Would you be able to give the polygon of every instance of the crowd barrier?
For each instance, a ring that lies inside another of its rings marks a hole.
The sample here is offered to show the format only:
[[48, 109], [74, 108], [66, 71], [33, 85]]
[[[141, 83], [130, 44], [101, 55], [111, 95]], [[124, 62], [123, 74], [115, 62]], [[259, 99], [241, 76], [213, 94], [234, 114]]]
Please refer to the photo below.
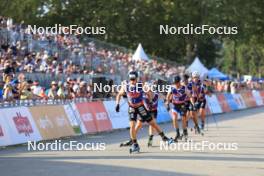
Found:
[[[5, 146], [26, 143], [29, 141], [37, 141], [55, 139], [63, 137], [108, 131], [115, 129], [121, 129], [129, 127], [128, 114], [127, 116], [128, 106], [125, 100], [122, 100], [120, 104], [120, 113], [115, 112], [115, 100], [110, 100], [108, 101], [84, 102], [69, 102], [63, 105], [43, 105], [27, 107], [20, 106], [8, 108], [0, 108], [0, 146]], [[225, 113], [237, 110], [255, 107], [264, 105], [264, 91], [249, 91], [239, 94], [226, 94], [228, 93], [215, 94], [206, 97], [207, 101], [207, 114], [214, 114]], [[170, 114], [167, 111], [162, 100], [159, 100], [157, 123], [167, 122], [171, 120]]]

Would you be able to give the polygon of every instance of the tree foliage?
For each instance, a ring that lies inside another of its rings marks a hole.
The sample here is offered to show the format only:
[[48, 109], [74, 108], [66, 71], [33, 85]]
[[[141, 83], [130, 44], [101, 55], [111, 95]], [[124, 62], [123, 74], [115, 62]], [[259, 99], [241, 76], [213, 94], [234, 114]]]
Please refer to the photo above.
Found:
[[[82, 26], [106, 26], [107, 35], [93, 37], [133, 49], [134, 49], [140, 41], [149, 54], [160, 56], [180, 64], [189, 64], [197, 54], [208, 67], [216, 66], [233, 75], [238, 71], [242, 74], [264, 75], [263, 43], [264, 19], [264, 1], [260, 0], [249, 1], [239, 0], [154, 0], [98, 0], [94, 1], [80, 0], [11, 0], [0, 0], [1, 15], [13, 17], [18, 22], [23, 20], [28, 24], [34, 24], [44, 26], [54, 25], [56, 23], [65, 25], [74, 24]], [[193, 24], [197, 26], [204, 24], [215, 26], [238, 26], [238, 35], [212, 35], [208, 34], [200, 35], [159, 35], [159, 24], [167, 24], [171, 26], [186, 26], [186, 24]]]

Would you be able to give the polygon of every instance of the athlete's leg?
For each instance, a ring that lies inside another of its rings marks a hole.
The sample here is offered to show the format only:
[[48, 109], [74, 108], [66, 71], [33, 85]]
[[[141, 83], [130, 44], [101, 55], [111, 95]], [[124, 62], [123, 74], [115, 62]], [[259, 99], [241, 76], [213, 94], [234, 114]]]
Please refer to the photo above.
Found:
[[183, 134], [184, 136], [188, 136], [187, 123], [186, 124], [187, 118], [187, 113], [183, 115], [182, 118], [182, 122]]
[[138, 113], [136, 109], [135, 108], [129, 107], [129, 111], [130, 125], [130, 133], [131, 143], [137, 143], [136, 133], [137, 133], [136, 129], [136, 125]]
[[198, 125], [198, 115], [196, 110], [192, 110], [191, 112], [190, 110], [190, 114], [192, 117], [192, 119], [195, 125]]
[[200, 112], [201, 122], [201, 128], [204, 129], [205, 122], [206, 116], [206, 112], [205, 108], [200, 108]]
[[[149, 136], [153, 136], [155, 131], [155, 129], [151, 126], [149, 124]], [[151, 112], [151, 115], [154, 121], [156, 122], [155, 112]]]
[[137, 134], [136, 127], [136, 121], [130, 121], [130, 136], [132, 140], [135, 140], [136, 138], [136, 132]]
[[[150, 124], [149, 127], [149, 134], [148, 145], [147, 143], [148, 147], [152, 146], [153, 140], [155, 130]], [[150, 113], [154, 121], [156, 122], [157, 115], [157, 111], [154, 111], [150, 112]]]
[[189, 125], [189, 120], [191, 117], [190, 116], [190, 112], [189, 109], [186, 113], [186, 122], [185, 122], [187, 129]]
[[150, 126], [151, 127], [156, 131], [159, 133], [163, 132], [162, 131], [161, 129], [156, 122], [155, 119], [152, 119], [152, 120], [148, 122]]
[[178, 114], [174, 109], [172, 112], [172, 116], [173, 126], [176, 131], [175, 141], [177, 141], [180, 136], [180, 132], [178, 122]]
[[195, 125], [195, 131], [196, 129], [198, 133], [200, 133], [200, 129], [198, 123], [198, 119], [197, 110], [192, 110], [191, 113], [191, 115], [193, 119], [193, 121]]
[[164, 132], [162, 130], [158, 124], [157, 124], [155, 120], [151, 119], [152, 120], [148, 121], [149, 125], [155, 129], [156, 132], [157, 130], [157, 132], [161, 137], [163, 141], [167, 141], [170, 139], [166, 136], [165, 136]]

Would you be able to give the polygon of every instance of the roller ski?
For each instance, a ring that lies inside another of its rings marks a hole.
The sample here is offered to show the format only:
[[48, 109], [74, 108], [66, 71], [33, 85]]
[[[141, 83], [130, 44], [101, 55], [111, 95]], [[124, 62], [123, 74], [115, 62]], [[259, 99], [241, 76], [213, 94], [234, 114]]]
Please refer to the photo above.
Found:
[[132, 140], [129, 140], [129, 141], [121, 143], [120, 146], [121, 147], [125, 147], [133, 145], [132, 144]]
[[178, 135], [174, 138], [174, 142], [176, 142], [177, 143], [180, 139], [181, 141], [183, 136], [179, 134], [180, 135]]
[[137, 143], [133, 143], [135, 144], [132, 144], [131, 149], [130, 147], [129, 152], [130, 154], [135, 153], [139, 153], [140, 152], [140, 148], [138, 144]]
[[162, 140], [164, 142], [168, 144], [169, 145], [176, 142], [174, 140], [173, 138], [164, 137]]
[[198, 125], [196, 126], [195, 127], [195, 134], [199, 134], [203, 136], [204, 136], [204, 134]]

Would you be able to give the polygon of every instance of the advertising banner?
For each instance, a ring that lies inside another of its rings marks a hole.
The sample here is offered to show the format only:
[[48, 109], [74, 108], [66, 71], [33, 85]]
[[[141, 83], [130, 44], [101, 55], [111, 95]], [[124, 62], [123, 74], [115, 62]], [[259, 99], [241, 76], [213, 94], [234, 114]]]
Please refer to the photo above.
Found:
[[235, 101], [238, 107], [238, 109], [243, 109], [247, 108], [245, 103], [244, 100], [240, 94], [232, 94], [233, 98]]
[[252, 90], [252, 94], [256, 102], [257, 106], [262, 106], [263, 105], [263, 101], [261, 96], [259, 92], [254, 90], [253, 92]]
[[128, 105], [125, 99], [122, 99], [120, 103], [120, 112], [117, 113], [115, 110], [115, 106], [116, 104], [114, 100], [110, 101], [103, 101], [104, 105], [109, 117], [112, 124], [113, 129], [120, 129], [129, 127], [128, 107]]
[[91, 111], [90, 112], [90, 108], [88, 108], [88, 104], [85, 102], [81, 102], [83, 103], [77, 103], [75, 104], [80, 115], [81, 120], [84, 125], [86, 129], [87, 133], [92, 133], [97, 132], [96, 122], [95, 122], [96, 120]]
[[30, 107], [29, 109], [34, 119], [43, 139], [51, 139], [63, 137], [68, 136], [74, 136], [75, 134], [70, 122], [67, 117], [63, 107], [62, 105], [58, 105], [56, 106], [40, 106]]
[[249, 91], [241, 93], [241, 97], [242, 96], [244, 100], [246, 105], [248, 108], [255, 107], [257, 106], [256, 102], [253, 96], [251, 91]]
[[[157, 121], [158, 123], [171, 121], [171, 117], [169, 112], [167, 110], [164, 104], [164, 101], [160, 99], [159, 98], [158, 105], [158, 110]], [[180, 117], [181, 116], [177, 117], [180, 118]]]
[[29, 141], [40, 141], [42, 138], [36, 125], [34, 120], [33, 120], [32, 116], [27, 107], [17, 107], [13, 108], [10, 108], [0, 109], [0, 114], [3, 115], [4, 121], [1, 122], [6, 124], [2, 124], [6, 126], [1, 125], [2, 131], [4, 135], [8, 135], [8, 137], [12, 142], [12, 144], [16, 144], [25, 143]]
[[98, 132], [104, 131], [108, 131], [112, 130], [112, 125], [110, 120], [108, 116], [108, 114], [105, 108], [103, 103], [100, 101], [96, 101], [98, 102], [89, 102], [87, 103], [87, 107], [94, 117], [96, 126]]
[[224, 93], [225, 98], [228, 104], [232, 111], [238, 110], [239, 109], [237, 104], [235, 100], [231, 94], [229, 93]]
[[206, 96], [207, 104], [208, 108], [209, 108], [211, 113], [214, 114], [221, 113], [223, 112], [220, 105], [218, 100], [216, 96], [217, 95], [212, 94], [214, 95], [208, 96]]
[[264, 105], [264, 91], [259, 91], [260, 94], [262, 98], [263, 103]]
[[218, 100], [223, 112], [231, 112], [231, 108], [230, 108], [228, 103], [227, 102], [226, 98], [225, 98], [224, 94], [218, 94], [216, 95]]
[[9, 130], [9, 125], [6, 123], [4, 114], [3, 114], [0, 109], [0, 146], [5, 146], [12, 145], [12, 141], [10, 136], [9, 134], [10, 128]]
[[66, 115], [68, 118], [71, 124], [74, 129], [75, 133], [80, 134], [80, 133], [84, 134], [87, 133], [86, 129], [80, 118], [79, 112], [78, 111], [74, 103], [70, 103], [66, 105], [64, 105], [64, 109], [66, 113]]

